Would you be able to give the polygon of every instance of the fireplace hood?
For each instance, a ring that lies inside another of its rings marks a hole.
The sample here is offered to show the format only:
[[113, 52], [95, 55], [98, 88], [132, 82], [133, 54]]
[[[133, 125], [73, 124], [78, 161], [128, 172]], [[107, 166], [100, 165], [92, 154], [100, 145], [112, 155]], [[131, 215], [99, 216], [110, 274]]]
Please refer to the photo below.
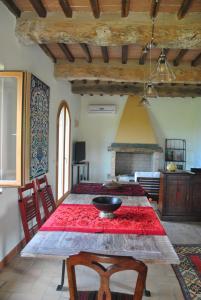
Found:
[[149, 115], [145, 106], [139, 106], [139, 97], [135, 96], [129, 96], [125, 105], [116, 135], [115, 142], [111, 144], [108, 148], [109, 151], [122, 152], [147, 153], [162, 152], [163, 150], [157, 143], [157, 141], [153, 126], [150, 119]]

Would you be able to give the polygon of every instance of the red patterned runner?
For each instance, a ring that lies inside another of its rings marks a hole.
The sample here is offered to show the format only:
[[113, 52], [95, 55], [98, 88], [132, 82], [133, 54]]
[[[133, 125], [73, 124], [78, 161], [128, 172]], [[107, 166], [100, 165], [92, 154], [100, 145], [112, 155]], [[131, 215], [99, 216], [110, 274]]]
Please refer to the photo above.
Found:
[[164, 235], [166, 234], [164, 229], [156, 215], [152, 207], [142, 207], [122, 206], [115, 212], [116, 218], [112, 219], [103, 219], [99, 218], [99, 212], [93, 205], [87, 204], [61, 204], [57, 209], [39, 230], [46, 231], [66, 231], [79, 232], [102, 233], [130, 234], [151, 235]]
[[119, 186], [120, 187], [114, 189], [114, 188], [111, 189], [106, 187], [99, 183], [81, 183], [76, 185], [75, 185], [72, 190], [71, 193], [80, 194], [85, 194], [104, 195], [112, 195], [139, 196], [144, 196], [145, 194], [145, 190], [138, 184], [123, 184]]

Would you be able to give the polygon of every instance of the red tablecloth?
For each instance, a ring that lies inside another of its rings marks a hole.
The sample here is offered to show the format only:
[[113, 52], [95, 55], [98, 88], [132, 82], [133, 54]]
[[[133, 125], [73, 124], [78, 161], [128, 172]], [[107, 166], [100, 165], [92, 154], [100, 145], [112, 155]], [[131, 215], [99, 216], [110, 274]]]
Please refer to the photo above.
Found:
[[122, 233], [146, 235], [164, 235], [166, 234], [164, 229], [156, 215], [152, 207], [144, 207], [122, 206], [115, 212], [116, 217], [113, 219], [103, 219], [99, 218], [99, 212], [93, 205], [87, 204], [61, 204], [57, 209], [51, 216], [44, 224], [39, 230], [46, 231], [63, 231], [99, 233]]
[[135, 196], [144, 196], [145, 194], [145, 190], [138, 184], [122, 184], [120, 187], [113, 189], [108, 188], [99, 183], [82, 183], [75, 185], [72, 189], [71, 193], [80, 194], [85, 194], [104, 195], [116, 195]]

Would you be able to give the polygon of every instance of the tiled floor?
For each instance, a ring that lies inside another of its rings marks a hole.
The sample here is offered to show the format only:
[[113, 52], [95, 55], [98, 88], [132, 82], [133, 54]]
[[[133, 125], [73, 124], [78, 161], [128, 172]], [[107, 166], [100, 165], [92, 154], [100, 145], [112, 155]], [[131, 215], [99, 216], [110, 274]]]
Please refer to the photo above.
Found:
[[[69, 296], [67, 288], [67, 284], [65, 281], [65, 290], [61, 292], [56, 291], [55, 287], [59, 284], [61, 268], [61, 262], [56, 260], [23, 258], [17, 256], [10, 265], [5, 268], [0, 274], [0, 300], [60, 300], [69, 299]], [[151, 300], [183, 300], [183, 298], [179, 284], [171, 267], [167, 265], [149, 265], [148, 268], [147, 288], [151, 290], [152, 295]], [[165, 222], [164, 224], [170, 238], [173, 243], [184, 243], [188, 244], [193, 243], [200, 243], [201, 239], [201, 223], [181, 223]], [[111, 289], [126, 291], [131, 294], [134, 280], [132, 272], [118, 273], [112, 278], [111, 285]], [[83, 289], [96, 289], [98, 285], [98, 278], [96, 274], [84, 268], [79, 268], [78, 273], [78, 286]], [[143, 296], [143, 300], [149, 298]]]

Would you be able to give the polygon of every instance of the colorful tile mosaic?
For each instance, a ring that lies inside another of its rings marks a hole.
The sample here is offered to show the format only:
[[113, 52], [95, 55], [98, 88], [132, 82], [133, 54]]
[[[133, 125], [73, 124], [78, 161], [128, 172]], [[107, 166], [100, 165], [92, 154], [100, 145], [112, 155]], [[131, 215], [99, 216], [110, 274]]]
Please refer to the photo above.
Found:
[[49, 96], [50, 90], [48, 86], [39, 79], [33, 75], [31, 75], [31, 89], [30, 112], [30, 179], [32, 179], [43, 174], [47, 173], [48, 169], [48, 144], [49, 122]]

